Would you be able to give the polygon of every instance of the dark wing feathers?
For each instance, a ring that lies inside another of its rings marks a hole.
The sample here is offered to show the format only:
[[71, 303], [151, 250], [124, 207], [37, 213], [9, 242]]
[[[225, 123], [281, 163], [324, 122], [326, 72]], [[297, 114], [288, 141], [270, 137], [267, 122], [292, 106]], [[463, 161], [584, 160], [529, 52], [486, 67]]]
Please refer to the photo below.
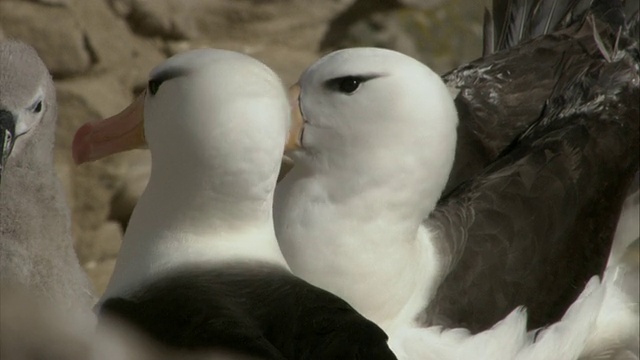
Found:
[[640, 36], [640, 10], [639, 12], [640, 4], [640, 0], [626, 0], [624, 7], [625, 21], [629, 37], [637, 41]]
[[486, 56], [495, 52], [494, 38], [495, 36], [493, 18], [489, 10], [485, 8], [484, 16], [483, 21], [483, 56]]
[[[591, 4], [590, 0], [575, 0], [565, 14], [582, 14], [571, 21], [571, 28], [562, 29], [561, 33], [540, 37], [509, 49], [479, 59], [445, 74], [443, 79], [447, 85], [458, 89], [459, 93], [455, 100], [460, 120], [455, 163], [445, 193], [480, 171], [503, 151], [512, 140], [539, 117], [546, 101], [558, 83], [564, 67], [583, 69], [591, 62], [601, 59], [602, 55], [597, 45], [597, 38], [592, 31], [587, 31], [585, 4]], [[636, 36], [624, 36], [618, 49], [639, 59]], [[607, 30], [601, 22], [601, 34], [609, 33], [606, 48], [615, 49], [615, 39], [611, 39], [611, 34], [617, 34], [617, 29], [612, 25]], [[622, 8], [620, 3], [617, 10], [608, 12], [617, 13]], [[549, 0], [538, 0], [537, 4], [544, 3]], [[597, 18], [607, 18], [599, 12]]]
[[532, 34], [542, 35], [549, 33], [551, 28], [552, 20], [558, 21], [557, 18], [560, 13], [557, 9], [562, 8], [558, 5], [558, 1], [547, 1], [545, 2], [539, 2], [533, 10], [534, 14], [532, 18], [532, 25], [531, 23]]
[[502, 48], [502, 44], [505, 42], [508, 25], [509, 20], [511, 11], [513, 6], [513, 0], [494, 0], [492, 4], [492, 13], [494, 29], [494, 39], [487, 40], [493, 42], [494, 46], [493, 46], [496, 51]]
[[[504, 46], [509, 48], [517, 44], [523, 39], [527, 37], [529, 28], [528, 23], [530, 15], [530, 8], [533, 2], [532, 0], [513, 0], [514, 5], [510, 14], [508, 25], [505, 30], [505, 41]], [[503, 46], [499, 46], [501, 49]]]
[[561, 24], [566, 27], [572, 25], [563, 20], [572, 18], [567, 16], [571, 8], [572, 10], [578, 1], [576, 0], [556, 0], [554, 1], [538, 1], [537, 5], [533, 8], [531, 22], [530, 26], [531, 30], [531, 36], [536, 37], [556, 31], [559, 24]]
[[601, 20], [607, 23], [612, 28], [617, 30], [625, 27], [625, 14], [623, 0], [601, 0], [597, 1], [594, 1], [590, 11]]
[[363, 317], [345, 302], [336, 296], [313, 286], [299, 279], [282, 269], [268, 265], [256, 264], [226, 264], [217, 268], [203, 267], [186, 268], [163, 277], [154, 282], [142, 287], [127, 297], [106, 299], [100, 310], [101, 316], [114, 316], [130, 323], [160, 343], [178, 350], [194, 350], [225, 349], [265, 359], [357, 359], [392, 360], [396, 358], [388, 347], [386, 334], [376, 325]]
[[[449, 81], [463, 85], [456, 100], [461, 120], [461, 132], [478, 146], [469, 158], [482, 162], [473, 168], [455, 171], [466, 160], [456, 161], [454, 169], [459, 185], [443, 198], [426, 223], [442, 239], [441, 248], [450, 269], [425, 314], [426, 324], [468, 328], [474, 332], [489, 328], [518, 306], [524, 305], [528, 308], [530, 329], [543, 326], [558, 319], [575, 299], [591, 276], [601, 274], [605, 265], [619, 213], [629, 185], [638, 169], [639, 153], [639, 85], [637, 43], [622, 41], [622, 55], [615, 63], [605, 60], [596, 45], [592, 24], [585, 23], [571, 33], [546, 36], [447, 74]], [[601, 39], [611, 45], [616, 41], [617, 31], [597, 20]], [[518, 72], [519, 68], [528, 66], [537, 71], [535, 79], [527, 78], [528, 71]], [[461, 144], [459, 149], [473, 151], [473, 146]], [[496, 99], [487, 101], [487, 92]]]
[[525, 41], [569, 27], [582, 20], [593, 0], [494, 0], [491, 13], [486, 13], [484, 18], [483, 57], [502, 50], [509, 49]]
[[461, 89], [455, 101], [460, 121], [457, 131], [458, 137], [455, 162], [447, 186], [446, 192], [478, 173], [493, 160], [520, 134], [539, 117], [543, 110], [545, 102], [555, 87], [563, 59], [575, 59], [576, 63], [591, 61], [591, 55], [586, 52], [578, 40], [570, 41], [556, 37], [537, 38], [530, 46], [521, 46], [507, 52], [500, 52], [478, 60], [457, 69], [442, 77], [448, 85]]

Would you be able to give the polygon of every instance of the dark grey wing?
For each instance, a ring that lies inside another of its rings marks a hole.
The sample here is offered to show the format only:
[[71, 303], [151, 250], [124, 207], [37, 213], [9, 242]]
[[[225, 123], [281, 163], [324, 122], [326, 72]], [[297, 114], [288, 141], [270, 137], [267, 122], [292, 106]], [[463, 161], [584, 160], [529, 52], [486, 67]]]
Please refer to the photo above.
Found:
[[262, 264], [227, 264], [219, 267], [191, 267], [162, 278], [141, 288], [129, 296], [107, 299], [101, 307], [101, 315], [115, 316], [129, 323], [160, 343], [177, 350], [195, 350], [224, 349], [265, 359], [298, 359], [302, 360], [347, 359], [396, 360], [387, 343], [387, 335], [374, 323], [366, 319], [344, 301], [332, 294], [309, 284], [278, 267]]
[[592, 0], [493, 0], [491, 13], [487, 12], [484, 19], [483, 56], [514, 47], [521, 42], [565, 28], [578, 19], [589, 7]]
[[[613, 6], [620, 1], [595, 1], [594, 5], [603, 4], [610, 8], [588, 11], [593, 0], [495, 0], [492, 12], [485, 15], [485, 48], [489, 47], [484, 57], [445, 74], [442, 78], [448, 86], [459, 90], [455, 103], [460, 117], [456, 157], [449, 181], [447, 191], [478, 173], [496, 158], [511, 142], [540, 116], [543, 106], [560, 79], [563, 67], [570, 62], [576, 67], [584, 68], [593, 61], [601, 60], [601, 54], [593, 51], [597, 45], [591, 33], [579, 31], [587, 16], [593, 14], [605, 19], [616, 31], [622, 14], [621, 4]], [[634, 7], [628, 6], [627, 13], [633, 13]], [[629, 27], [634, 16], [629, 15]], [[554, 32], [553, 36], [539, 36]]]
[[[602, 273], [607, 260], [616, 223], [628, 188], [638, 168], [639, 154], [639, 92], [638, 58], [626, 52], [615, 62], [609, 62], [602, 58], [581, 67], [566, 57], [559, 66], [560, 73], [557, 83], [539, 119], [478, 176], [464, 183], [445, 196], [426, 224], [442, 239], [443, 258], [448, 261], [449, 270], [425, 314], [426, 324], [468, 328], [473, 332], [485, 330], [503, 318], [517, 306], [526, 305], [529, 315], [529, 328], [537, 328], [559, 319], [581, 291], [589, 278]], [[598, 23], [603, 41], [611, 45], [616, 41], [615, 32], [602, 23]], [[581, 32], [592, 33], [592, 23], [585, 23], [577, 37], [587, 39]]]
[[100, 307], [100, 316], [114, 318], [125, 322], [169, 349], [179, 351], [202, 352], [217, 350], [233, 351], [243, 355], [254, 356], [261, 359], [283, 360], [287, 358], [267, 340], [257, 321], [244, 310], [241, 304], [243, 297], [233, 286], [225, 282], [226, 274], [220, 271], [195, 269], [183, 271], [160, 279], [141, 288], [129, 296], [112, 298], [107, 299]]

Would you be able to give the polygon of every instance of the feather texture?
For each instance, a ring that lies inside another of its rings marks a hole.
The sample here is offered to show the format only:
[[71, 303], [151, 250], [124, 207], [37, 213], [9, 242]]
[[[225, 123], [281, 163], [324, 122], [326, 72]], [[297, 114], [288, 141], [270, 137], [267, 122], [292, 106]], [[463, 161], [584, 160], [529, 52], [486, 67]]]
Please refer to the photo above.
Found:
[[[484, 330], [504, 317], [517, 306], [525, 304], [529, 312], [529, 326], [535, 328], [557, 321], [591, 276], [602, 274], [622, 203], [638, 166], [639, 77], [636, 60], [628, 50], [616, 61], [610, 62], [603, 57], [594, 40], [593, 26], [585, 23], [571, 40], [552, 36], [541, 38], [519, 51], [544, 59], [545, 64], [530, 58], [526, 62], [547, 70], [537, 74], [540, 86], [548, 86], [548, 100], [542, 101], [538, 112], [529, 113], [531, 126], [510, 145], [500, 148], [500, 140], [507, 142], [509, 137], [484, 138], [480, 136], [480, 141], [496, 160], [471, 181], [464, 183], [445, 196], [428, 223], [436, 233], [447, 239], [452, 271], [447, 276], [430, 305], [431, 325], [466, 327], [474, 331]], [[514, 99], [497, 86], [497, 98], [494, 128], [485, 131], [516, 131], [516, 125], [527, 127], [525, 120], [519, 121], [516, 104], [525, 103]], [[494, 59], [492, 68], [486, 70], [482, 76], [495, 76], [506, 86], [520, 75], [513, 67], [513, 73], [497, 70], [508, 62]], [[602, 39], [612, 48], [616, 33], [606, 24], [597, 21], [595, 28], [602, 29]], [[463, 119], [472, 121], [470, 133], [479, 134], [480, 121], [465, 117], [465, 107], [458, 107]], [[463, 90], [457, 102], [470, 94]], [[470, 112], [482, 117], [482, 112], [471, 108]], [[530, 50], [544, 44], [545, 51]], [[554, 52], [554, 46], [558, 46], [555, 58], [546, 52]], [[522, 89], [523, 96], [531, 95], [530, 91]], [[542, 74], [552, 76], [544, 81]]]
[[484, 23], [485, 32], [483, 37], [484, 49], [483, 56], [499, 51], [509, 49], [525, 41], [569, 27], [583, 19], [593, 0], [494, 0], [491, 14], [485, 14]]
[[0, 280], [4, 283], [23, 286], [43, 297], [73, 309], [89, 310], [94, 301], [90, 282], [80, 265], [73, 247], [70, 214], [61, 185], [54, 169], [53, 149], [57, 116], [57, 107], [54, 86], [48, 71], [34, 49], [25, 44], [12, 41], [2, 41], [0, 45], [0, 109], [13, 113], [19, 120], [29, 118], [22, 111], [31, 105], [35, 96], [41, 91], [43, 110], [41, 120], [33, 124], [28, 132], [16, 139], [14, 149], [9, 157], [0, 188]]

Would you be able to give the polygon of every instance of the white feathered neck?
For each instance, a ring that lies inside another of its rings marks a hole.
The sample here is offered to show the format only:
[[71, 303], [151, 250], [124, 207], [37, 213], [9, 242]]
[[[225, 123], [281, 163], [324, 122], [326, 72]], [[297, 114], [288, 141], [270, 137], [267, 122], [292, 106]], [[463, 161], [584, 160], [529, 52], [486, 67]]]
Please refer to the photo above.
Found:
[[[457, 115], [451, 96], [439, 76], [418, 61], [393, 51], [380, 49], [361, 48], [343, 50], [328, 55], [310, 67], [300, 78], [300, 109], [305, 122], [301, 143], [303, 148], [290, 154], [295, 162], [294, 168], [278, 186], [275, 202], [276, 231], [284, 256], [295, 274], [344, 298], [359, 311], [389, 331], [398, 324], [410, 322], [426, 301], [439, 271], [436, 250], [421, 222], [435, 206], [445, 185], [453, 163], [456, 137]], [[355, 91], [348, 93], [341, 90], [341, 82], [355, 80], [361, 83]]]
[[113, 276], [103, 298], [121, 294], [141, 283], [179, 266], [202, 262], [214, 264], [239, 260], [260, 260], [287, 267], [275, 239], [272, 216], [272, 199], [288, 125], [288, 105], [282, 84], [276, 75], [262, 63], [241, 54], [218, 50], [196, 50], [170, 59], [152, 72], [151, 77], [166, 71], [182, 74], [163, 83], [155, 95], [147, 94], [145, 102], [145, 133], [152, 156], [152, 171], [150, 180], [134, 211], [124, 238]]

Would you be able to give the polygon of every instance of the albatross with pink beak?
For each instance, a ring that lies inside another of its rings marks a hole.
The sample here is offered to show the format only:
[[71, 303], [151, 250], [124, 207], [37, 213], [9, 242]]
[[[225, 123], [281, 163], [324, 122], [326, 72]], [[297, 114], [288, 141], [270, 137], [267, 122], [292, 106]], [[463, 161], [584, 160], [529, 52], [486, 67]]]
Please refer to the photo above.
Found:
[[175, 348], [197, 350], [222, 348], [265, 359], [395, 359], [386, 342], [387, 336], [380, 328], [360, 315], [342, 300], [293, 276], [278, 247], [272, 217], [272, 201], [289, 123], [289, 104], [280, 80], [267, 66], [247, 56], [230, 51], [202, 49], [173, 56], [151, 72], [147, 89], [131, 106], [112, 118], [82, 126], [75, 136], [73, 149], [76, 162], [86, 162], [120, 151], [147, 146], [152, 154], [152, 169], [149, 183], [135, 208], [124, 237], [113, 275], [99, 305], [101, 314], [124, 318], [164, 344]]

